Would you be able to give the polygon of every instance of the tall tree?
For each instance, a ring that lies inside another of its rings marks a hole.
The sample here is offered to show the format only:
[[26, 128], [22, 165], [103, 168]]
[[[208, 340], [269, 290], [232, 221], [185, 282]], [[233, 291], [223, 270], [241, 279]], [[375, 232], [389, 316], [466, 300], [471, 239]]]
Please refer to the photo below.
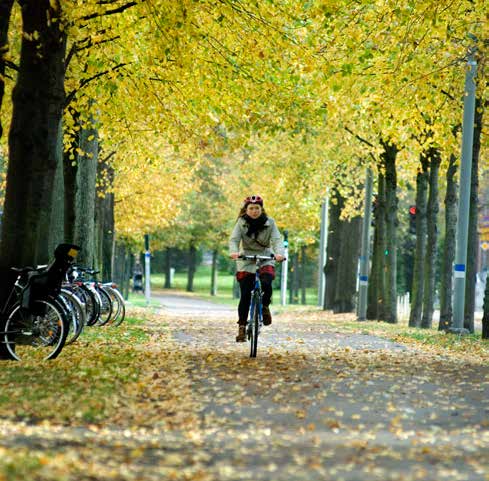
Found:
[[13, 112], [9, 135], [9, 156], [0, 255], [0, 268], [7, 268], [12, 265], [35, 265], [42, 259], [48, 258], [50, 253], [44, 251], [43, 239], [40, 238], [41, 232], [42, 213], [50, 213], [52, 208], [53, 189], [58, 157], [58, 141], [65, 95], [64, 90], [64, 59], [66, 44], [66, 35], [63, 25], [61, 3], [55, 0], [21, 0], [20, 4], [22, 13], [23, 29], [19, 70], [13, 94]]
[[336, 287], [338, 280], [338, 266], [341, 242], [341, 222], [340, 217], [344, 201], [340, 193], [335, 188], [331, 194], [331, 198], [329, 210], [328, 234], [326, 254], [326, 262], [324, 270], [326, 280], [325, 283], [324, 310], [332, 310], [334, 307]]
[[429, 158], [429, 191], [427, 207], [427, 228], [426, 255], [424, 261], [424, 276], [423, 312], [421, 322], [421, 328], [431, 328], [434, 308], [435, 287], [436, 265], [437, 258], [438, 236], [437, 231], [439, 206], [438, 203], [438, 181], [441, 158], [439, 149], [435, 147], [431, 147], [428, 154]]
[[334, 313], [342, 313], [353, 312], [355, 308], [355, 300], [358, 260], [360, 251], [361, 229], [361, 218], [357, 216], [354, 219], [340, 221], [341, 227], [340, 250], [337, 265], [337, 280], [335, 288], [335, 298], [333, 307]]
[[421, 322], [425, 272], [424, 271], [425, 266], [424, 262], [426, 250], [426, 243], [427, 223], [426, 219], [427, 203], [428, 177], [428, 156], [424, 150], [420, 155], [420, 166], [417, 173], [416, 180], [416, 247], [414, 259], [413, 279], [411, 293], [411, 305], [409, 323], [409, 327], [419, 327]]
[[381, 141], [384, 150], [381, 156], [385, 170], [386, 214], [386, 296], [384, 315], [384, 321], [391, 323], [397, 323], [397, 230], [398, 226], [397, 211], [397, 183], [396, 160], [398, 149], [396, 145], [388, 141]]
[[479, 249], [478, 224], [479, 218], [479, 160], [481, 145], [481, 139], [483, 123], [484, 101], [478, 96], [475, 103], [474, 134], [473, 140], [472, 159], [470, 196], [469, 226], [467, 249], [467, 266], [465, 290], [464, 327], [472, 333], [474, 332], [474, 321], [477, 272]]
[[194, 278], [196, 270], [197, 264], [197, 248], [193, 239], [189, 245], [187, 257], [187, 266], [188, 264], [187, 273], [187, 279], [186, 292], [194, 292]]
[[[8, 32], [12, 7], [15, 0], [0, 0], [0, 112], [2, 106], [3, 98], [5, 91], [5, 80], [7, 61], [7, 54], [9, 49], [8, 44]], [[0, 117], [0, 138], [2, 137], [3, 131], [2, 123]]]
[[74, 234], [74, 242], [82, 248], [78, 256], [78, 261], [83, 265], [90, 268], [97, 267], [96, 262], [98, 261], [95, 249], [95, 217], [96, 195], [96, 179], [99, 150], [98, 134], [92, 118], [82, 129], [80, 135], [80, 145], [79, 166], [77, 170], [77, 184], [75, 206], [76, 204], [76, 220]]
[[369, 277], [368, 294], [367, 319], [372, 320], [376, 319], [380, 320], [384, 319], [386, 279], [385, 276], [386, 224], [385, 215], [386, 206], [385, 195], [385, 177], [383, 171], [379, 169], [377, 185], [378, 185], [378, 192], [375, 201], [375, 208], [373, 214], [374, 222], [375, 226], [374, 233], [372, 260], [371, 269]]
[[455, 258], [456, 238], [457, 210], [457, 182], [455, 178], [457, 171], [457, 160], [455, 154], [449, 155], [448, 167], [446, 173], [446, 191], [444, 204], [445, 206], [445, 228], [440, 289], [440, 307], [439, 330], [448, 330], [452, 324], [453, 319], [452, 300], [452, 286], [453, 264]]
[[114, 172], [110, 160], [113, 154], [113, 152], [98, 162], [97, 181], [97, 210], [96, 214], [98, 235], [97, 236], [99, 256], [99, 260], [98, 264], [101, 268], [103, 281], [108, 282], [112, 280], [113, 262], [114, 258], [115, 240], [114, 201], [114, 195], [112, 190], [112, 186], [114, 181]]

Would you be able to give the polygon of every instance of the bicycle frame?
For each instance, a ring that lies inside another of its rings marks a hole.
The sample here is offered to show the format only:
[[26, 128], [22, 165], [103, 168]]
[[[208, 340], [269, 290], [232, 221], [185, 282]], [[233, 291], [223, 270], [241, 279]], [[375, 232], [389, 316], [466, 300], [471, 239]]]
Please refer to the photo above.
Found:
[[[0, 312], [0, 326], [4, 325], [3, 323], [7, 321], [9, 315], [11, 310], [14, 306], [16, 302], [20, 299], [21, 290], [26, 286], [20, 284], [21, 276], [20, 272], [15, 282]], [[12, 333], [0, 329], [0, 336]]]
[[259, 270], [257, 264], [255, 274], [255, 282], [253, 290], [251, 292], [251, 300], [247, 328], [248, 333], [251, 329], [251, 324], [254, 320], [252, 319], [255, 306], [255, 293], [258, 292], [259, 296], [258, 308], [259, 322], [259, 327], [263, 326], [263, 309], [262, 298], [261, 281], [259, 275]]

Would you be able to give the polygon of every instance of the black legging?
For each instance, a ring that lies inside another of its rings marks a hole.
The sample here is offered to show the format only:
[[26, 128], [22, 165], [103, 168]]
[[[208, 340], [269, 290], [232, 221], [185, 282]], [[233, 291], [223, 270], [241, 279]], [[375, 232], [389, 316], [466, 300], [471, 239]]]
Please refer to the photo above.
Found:
[[[255, 279], [254, 275], [249, 275], [239, 281], [241, 294], [238, 309], [239, 318], [238, 323], [240, 325], [246, 325], [251, 301], [251, 291], [253, 290]], [[262, 302], [264, 306], [269, 306], [271, 300], [273, 275], [264, 272], [260, 277], [263, 294]]]

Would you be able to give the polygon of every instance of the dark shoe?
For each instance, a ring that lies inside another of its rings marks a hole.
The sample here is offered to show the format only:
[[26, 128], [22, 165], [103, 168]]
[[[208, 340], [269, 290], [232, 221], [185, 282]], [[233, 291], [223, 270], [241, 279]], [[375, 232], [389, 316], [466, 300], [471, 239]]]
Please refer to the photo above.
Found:
[[267, 306], [263, 306], [263, 324], [266, 326], [270, 325], [272, 323], [272, 319], [269, 307]]
[[236, 338], [236, 342], [245, 342], [246, 340], [246, 326], [242, 325], [240, 325], [239, 328], [238, 336]]

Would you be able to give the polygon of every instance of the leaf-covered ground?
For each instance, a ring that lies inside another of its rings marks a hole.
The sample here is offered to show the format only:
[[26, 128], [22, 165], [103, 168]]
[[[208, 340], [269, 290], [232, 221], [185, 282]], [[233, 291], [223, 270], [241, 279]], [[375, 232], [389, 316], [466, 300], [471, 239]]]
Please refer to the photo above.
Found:
[[43, 480], [330, 480], [489, 480], [489, 349], [483, 341], [375, 323], [355, 323], [352, 317], [314, 311], [285, 313], [275, 317], [273, 325], [263, 331], [257, 359], [248, 358], [248, 344], [235, 344], [235, 321], [218, 313], [178, 316], [141, 310], [131, 313], [135, 319], [117, 329], [90, 329], [77, 344], [66, 348], [57, 360], [39, 366], [2, 361], [0, 373], [0, 480], [38, 479]]

